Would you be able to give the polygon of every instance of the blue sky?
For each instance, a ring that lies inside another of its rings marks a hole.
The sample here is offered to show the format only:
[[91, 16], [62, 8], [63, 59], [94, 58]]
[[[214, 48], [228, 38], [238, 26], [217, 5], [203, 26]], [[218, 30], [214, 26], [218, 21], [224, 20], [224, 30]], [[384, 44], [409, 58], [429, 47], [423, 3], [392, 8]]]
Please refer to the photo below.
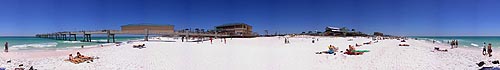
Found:
[[272, 33], [276, 32], [283, 33], [299, 33], [305, 31], [310, 31], [318, 30], [323, 31], [326, 26], [347, 27], [370, 34], [376, 31], [394, 35], [491, 35], [500, 35], [499, 29], [500, 23], [500, 0], [0, 0], [0, 36], [23, 35], [33, 35], [37, 33], [45, 33], [59, 31], [93, 30], [108, 29], [120, 29], [121, 25], [140, 23], [173, 24], [176, 29], [193, 28], [198, 28], [213, 29], [214, 26], [227, 23], [240, 22], [246, 23], [254, 26], [254, 31], [263, 34], [264, 30], [268, 30]]

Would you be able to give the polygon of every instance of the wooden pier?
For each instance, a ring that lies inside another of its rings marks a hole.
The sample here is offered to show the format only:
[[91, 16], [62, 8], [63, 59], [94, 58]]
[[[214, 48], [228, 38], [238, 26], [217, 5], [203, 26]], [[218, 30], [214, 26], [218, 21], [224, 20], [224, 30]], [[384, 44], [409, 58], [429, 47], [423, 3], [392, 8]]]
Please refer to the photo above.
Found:
[[42, 38], [46, 38], [58, 40], [77, 41], [77, 35], [83, 35], [82, 38], [83, 40], [80, 41], [85, 42], [92, 42], [92, 35], [98, 34], [101, 35], [107, 35], [107, 43], [116, 42], [115, 39], [115, 35], [121, 34], [122, 35], [144, 35], [145, 39], [143, 40], [148, 41], [149, 35], [166, 35], [177, 36], [188, 37], [192, 36], [203, 37], [227, 37], [230, 35], [224, 35], [213, 33], [206, 33], [188, 32], [151, 32], [146, 29], [144, 32], [124, 32], [116, 30], [103, 30], [87, 31], [83, 31], [65, 32], [60, 32], [41, 34], [36, 34], [36, 37]]

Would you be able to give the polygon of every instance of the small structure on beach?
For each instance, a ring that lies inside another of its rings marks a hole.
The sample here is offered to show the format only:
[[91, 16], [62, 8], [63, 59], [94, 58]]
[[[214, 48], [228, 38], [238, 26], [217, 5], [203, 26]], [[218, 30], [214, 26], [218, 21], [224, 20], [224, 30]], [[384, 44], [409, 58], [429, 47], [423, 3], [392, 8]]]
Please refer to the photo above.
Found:
[[374, 34], [372, 35], [377, 36], [383, 36], [385, 35], [381, 32], [374, 32]]
[[217, 33], [222, 34], [226, 34], [232, 36], [239, 36], [244, 37], [255, 36], [252, 31], [252, 26], [249, 25], [244, 23], [231, 23], [229, 24], [225, 24], [218, 26], [216, 26], [216, 30], [220, 32]]
[[121, 26], [121, 30], [122, 32], [135, 33], [146, 33], [144, 32], [149, 31], [150, 33], [154, 33], [169, 32], [174, 32], [174, 27], [173, 25], [163, 24], [154, 24], [146, 23], [143, 23], [139, 24], [130, 24]]

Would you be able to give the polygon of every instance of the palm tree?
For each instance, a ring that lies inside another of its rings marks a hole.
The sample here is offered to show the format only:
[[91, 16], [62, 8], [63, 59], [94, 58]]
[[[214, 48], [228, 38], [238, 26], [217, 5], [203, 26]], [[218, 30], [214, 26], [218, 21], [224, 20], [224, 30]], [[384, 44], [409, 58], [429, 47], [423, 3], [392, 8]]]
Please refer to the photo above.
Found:
[[195, 32], [198, 33], [200, 29], [198, 27], [197, 29], [196, 27]]
[[189, 29], [184, 29], [184, 32], [188, 31], [189, 33]]

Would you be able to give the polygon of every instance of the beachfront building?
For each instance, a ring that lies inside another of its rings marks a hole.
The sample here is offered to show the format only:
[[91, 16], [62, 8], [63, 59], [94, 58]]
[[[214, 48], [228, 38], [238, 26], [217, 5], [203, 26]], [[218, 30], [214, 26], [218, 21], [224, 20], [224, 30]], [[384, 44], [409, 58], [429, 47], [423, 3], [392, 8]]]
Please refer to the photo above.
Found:
[[342, 35], [345, 33], [341, 31], [341, 28], [328, 26], [328, 27], [325, 28], [325, 30], [324, 34], [327, 36], [337, 36]]
[[130, 24], [121, 26], [121, 30], [122, 32], [133, 33], [145, 33], [145, 31], [148, 31], [150, 33], [157, 33], [170, 32], [174, 32], [174, 27], [173, 25], [163, 24], [154, 24], [146, 23], [143, 23], [139, 24]]
[[232, 36], [243, 36], [241, 37], [250, 36], [254, 36], [253, 32], [252, 31], [252, 26], [249, 25], [244, 23], [231, 23], [229, 24], [225, 24], [218, 26], [215, 27], [218, 32], [218, 34], [226, 34]]

